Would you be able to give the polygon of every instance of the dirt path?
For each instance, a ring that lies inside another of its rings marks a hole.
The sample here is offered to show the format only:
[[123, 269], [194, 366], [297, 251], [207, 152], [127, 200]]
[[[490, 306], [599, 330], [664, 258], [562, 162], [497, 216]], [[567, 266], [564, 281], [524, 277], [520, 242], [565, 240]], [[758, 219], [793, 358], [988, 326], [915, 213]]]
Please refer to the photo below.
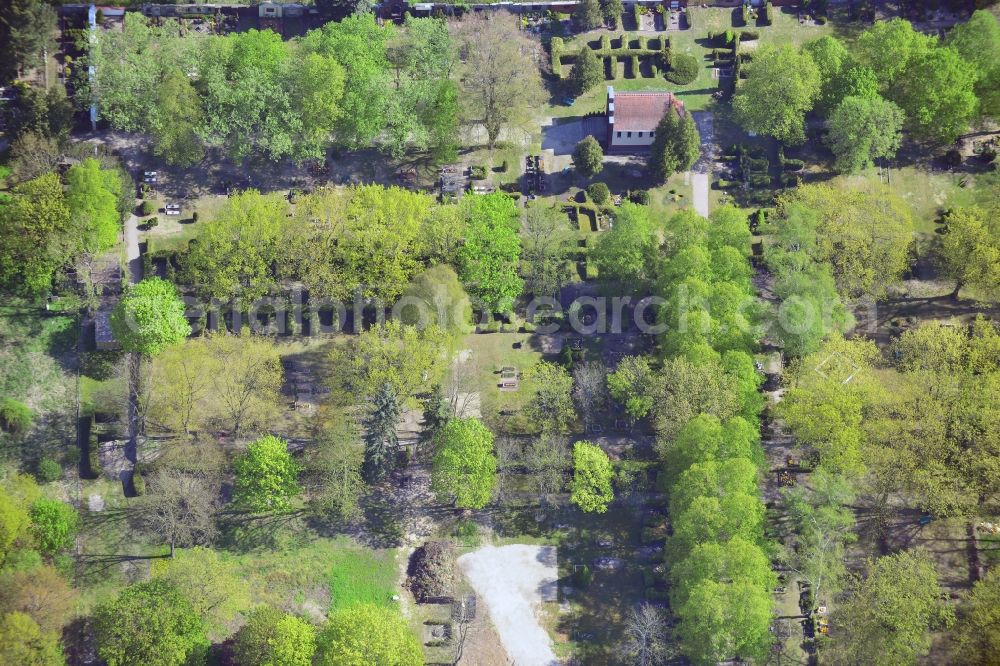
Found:
[[554, 666], [559, 663], [552, 649], [552, 641], [539, 622], [537, 615], [538, 607], [543, 601], [555, 599], [558, 574], [555, 548], [547, 546], [510, 545], [499, 547], [488, 546], [458, 558], [458, 562], [473, 588], [486, 605], [509, 657], [516, 666]]

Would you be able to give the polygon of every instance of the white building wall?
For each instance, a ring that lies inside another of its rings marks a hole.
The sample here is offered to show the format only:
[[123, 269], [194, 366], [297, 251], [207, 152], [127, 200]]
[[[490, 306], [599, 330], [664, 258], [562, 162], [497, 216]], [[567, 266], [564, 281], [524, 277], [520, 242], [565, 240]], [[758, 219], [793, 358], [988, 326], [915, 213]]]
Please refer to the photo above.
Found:
[[631, 130], [631, 137], [628, 136], [629, 130], [622, 130], [615, 127], [611, 136], [612, 147], [647, 147], [652, 144], [655, 132], [651, 131], [642, 131], [642, 137], [639, 136], [639, 131]]

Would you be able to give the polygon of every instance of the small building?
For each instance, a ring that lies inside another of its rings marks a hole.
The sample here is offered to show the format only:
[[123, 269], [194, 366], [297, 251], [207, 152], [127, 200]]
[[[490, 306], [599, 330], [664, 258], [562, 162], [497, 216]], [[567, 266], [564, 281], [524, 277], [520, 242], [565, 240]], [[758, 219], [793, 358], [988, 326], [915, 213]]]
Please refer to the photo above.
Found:
[[96, 312], [94, 321], [95, 333], [95, 347], [99, 350], [111, 350], [119, 348], [119, 344], [112, 332], [110, 321], [111, 309], [101, 309]]
[[640, 91], [616, 92], [612, 86], [607, 87], [607, 146], [609, 151], [627, 152], [648, 149], [652, 144], [656, 128], [668, 110], [675, 112], [682, 117], [685, 113], [684, 104], [670, 92], [662, 91]]

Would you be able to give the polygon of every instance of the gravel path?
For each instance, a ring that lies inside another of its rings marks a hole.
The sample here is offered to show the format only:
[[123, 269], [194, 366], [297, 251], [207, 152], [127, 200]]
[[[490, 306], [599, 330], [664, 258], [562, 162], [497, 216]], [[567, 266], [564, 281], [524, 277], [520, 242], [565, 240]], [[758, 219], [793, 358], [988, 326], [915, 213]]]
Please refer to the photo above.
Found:
[[499, 547], [488, 546], [458, 558], [459, 564], [477, 594], [487, 607], [511, 662], [517, 666], [556, 666], [559, 662], [553, 651], [550, 638], [539, 622], [537, 616], [538, 606], [545, 600], [555, 600], [558, 575], [556, 549], [548, 546], [510, 545]]
[[701, 155], [692, 168], [691, 179], [693, 194], [693, 204], [696, 211], [699, 215], [707, 217], [709, 213], [709, 190], [711, 178], [711, 167], [715, 156], [714, 129], [714, 118], [711, 112], [692, 112], [692, 116], [700, 134], [702, 147]]

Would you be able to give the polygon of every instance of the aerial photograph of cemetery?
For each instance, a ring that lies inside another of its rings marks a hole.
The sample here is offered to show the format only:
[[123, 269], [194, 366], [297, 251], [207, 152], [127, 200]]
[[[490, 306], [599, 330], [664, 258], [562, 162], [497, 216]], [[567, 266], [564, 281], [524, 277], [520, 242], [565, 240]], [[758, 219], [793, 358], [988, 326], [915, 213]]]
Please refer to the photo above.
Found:
[[0, 666], [652, 666], [661, 665], [1000, 666], [1000, 4], [993, 0], [485, 0], [318, 0], [105, 6], [48, 0], [0, 0]]

